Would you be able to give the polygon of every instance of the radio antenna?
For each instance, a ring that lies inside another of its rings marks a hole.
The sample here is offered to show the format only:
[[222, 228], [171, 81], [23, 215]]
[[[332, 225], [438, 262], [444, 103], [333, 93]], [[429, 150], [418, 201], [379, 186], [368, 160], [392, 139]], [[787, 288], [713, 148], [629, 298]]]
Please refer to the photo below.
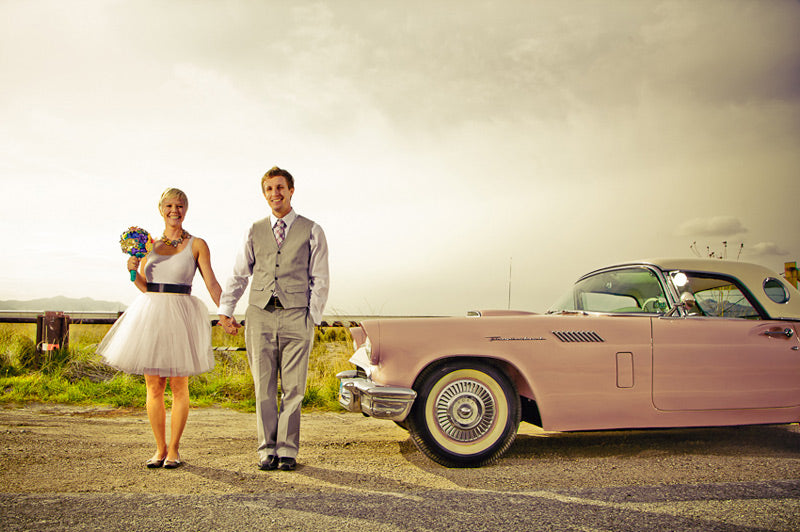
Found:
[[511, 308], [511, 291], [512, 269], [512, 265], [513, 257], [510, 257], [509, 262], [508, 286], [508, 310], [512, 309]]

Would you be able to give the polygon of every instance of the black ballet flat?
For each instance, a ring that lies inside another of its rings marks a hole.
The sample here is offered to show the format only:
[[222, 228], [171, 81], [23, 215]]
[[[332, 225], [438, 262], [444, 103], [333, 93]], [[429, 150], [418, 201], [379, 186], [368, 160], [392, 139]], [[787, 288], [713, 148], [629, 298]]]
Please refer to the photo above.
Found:
[[160, 468], [165, 465], [165, 458], [160, 459], [156, 459], [150, 458], [152, 459], [147, 460], [146, 465], [147, 468]]
[[163, 467], [166, 469], [175, 469], [183, 465], [183, 463], [179, 457], [178, 459], [174, 460], [165, 460]]

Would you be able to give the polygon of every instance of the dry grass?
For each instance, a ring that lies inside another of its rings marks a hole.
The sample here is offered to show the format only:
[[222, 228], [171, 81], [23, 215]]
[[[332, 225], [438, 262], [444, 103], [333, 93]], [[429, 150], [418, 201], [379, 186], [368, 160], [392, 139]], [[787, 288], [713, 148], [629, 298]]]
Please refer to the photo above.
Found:
[[[35, 325], [23, 324], [0, 324], [0, 401], [21, 403], [33, 401], [72, 403], [98, 403], [122, 406], [143, 406], [143, 377], [125, 375], [104, 364], [95, 351], [110, 325], [70, 325], [69, 348], [45, 353], [35, 353]], [[254, 389], [245, 350], [215, 350], [216, 365], [213, 371], [190, 378], [190, 391], [194, 406], [223, 405], [245, 410], [254, 410]], [[304, 406], [336, 410], [338, 387], [337, 373], [350, 367], [348, 360], [352, 352], [350, 335], [346, 328], [325, 328], [316, 330], [314, 347], [310, 356], [308, 378]], [[244, 348], [243, 333], [233, 337], [226, 334], [217, 326], [212, 331], [212, 342], [215, 347]]]

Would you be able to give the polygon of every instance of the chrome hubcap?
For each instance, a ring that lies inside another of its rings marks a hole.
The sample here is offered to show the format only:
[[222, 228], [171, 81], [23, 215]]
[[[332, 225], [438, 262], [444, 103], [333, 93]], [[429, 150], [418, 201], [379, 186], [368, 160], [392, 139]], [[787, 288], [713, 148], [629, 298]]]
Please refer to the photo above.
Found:
[[438, 425], [442, 432], [454, 440], [461, 442], [470, 442], [479, 439], [491, 429], [496, 416], [496, 405], [493, 397], [487, 388], [477, 381], [467, 380], [460, 380], [449, 384], [444, 388], [436, 399], [434, 406]]

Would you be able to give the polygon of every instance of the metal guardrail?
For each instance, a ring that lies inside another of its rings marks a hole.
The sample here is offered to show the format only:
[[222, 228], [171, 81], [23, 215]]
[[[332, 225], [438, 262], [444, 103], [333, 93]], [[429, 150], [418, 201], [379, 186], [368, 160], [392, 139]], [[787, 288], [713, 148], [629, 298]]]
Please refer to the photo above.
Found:
[[[55, 314], [62, 314], [68, 317], [71, 324], [113, 324], [123, 312], [70, 311], [59, 311]], [[53, 311], [10, 311], [0, 310], [0, 323], [37, 323], [37, 319], [41, 316], [48, 314]], [[323, 320], [318, 327], [356, 327], [360, 325], [359, 321], [349, 318], [343, 318], [331, 321]], [[209, 317], [212, 326], [216, 326], [219, 320]], [[244, 320], [240, 320], [240, 324], [244, 324]]]
[[[69, 340], [69, 329], [70, 325], [93, 324], [113, 324], [123, 312], [41, 311], [0, 311], [0, 323], [28, 323], [37, 325], [36, 338], [36, 352], [50, 351], [62, 348], [67, 349]], [[346, 320], [342, 321], [337, 320], [330, 324], [326, 321], [322, 322], [319, 327], [358, 327], [358, 322]], [[245, 347], [221, 346], [213, 349], [217, 351], [245, 351]], [[217, 325], [219, 319], [214, 319], [209, 316], [211, 326]], [[241, 320], [240, 324], [244, 325], [244, 320]]]
[[69, 326], [75, 324], [113, 324], [121, 314], [121, 312], [110, 313], [106, 312], [72, 312], [68, 314], [61, 311], [0, 311], [0, 323], [36, 323], [36, 353], [68, 348], [69, 338]]
[[73, 312], [31, 311], [0, 311], [0, 323], [36, 323], [39, 318], [48, 314], [62, 315], [68, 318], [70, 323], [75, 324], [113, 324], [123, 312], [100, 312], [78, 311]]

